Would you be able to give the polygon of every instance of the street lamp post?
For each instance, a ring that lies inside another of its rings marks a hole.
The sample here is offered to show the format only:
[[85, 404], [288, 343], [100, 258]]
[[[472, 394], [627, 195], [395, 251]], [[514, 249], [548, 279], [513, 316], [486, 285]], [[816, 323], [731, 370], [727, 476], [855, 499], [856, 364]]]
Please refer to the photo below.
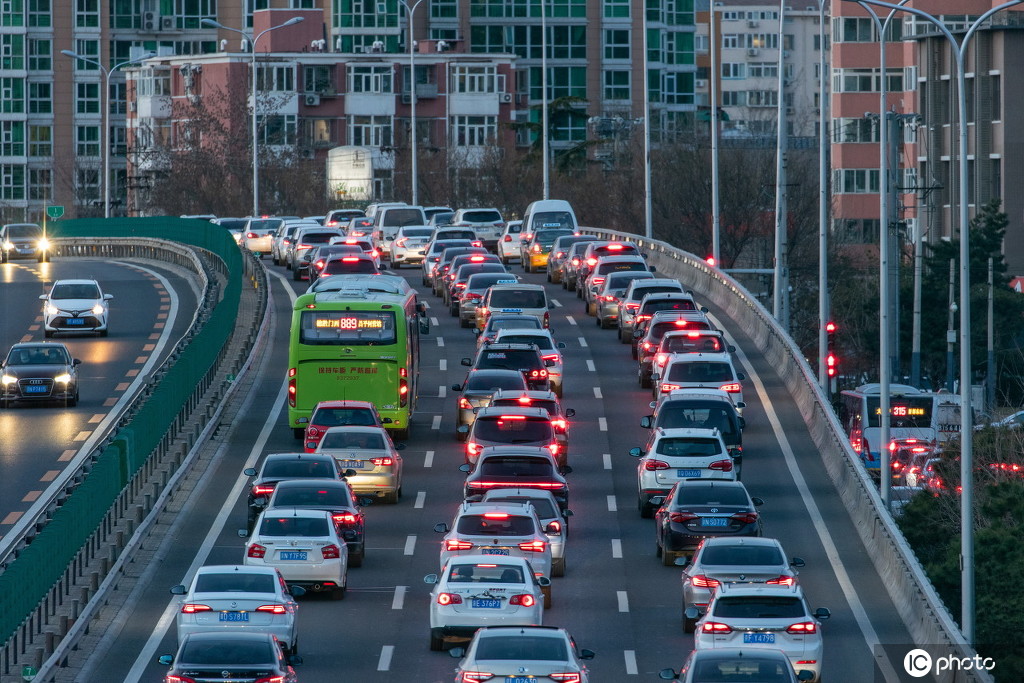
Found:
[[997, 12], [1019, 4], [1024, 0], [1009, 0], [984, 12], [972, 22], [959, 43], [951, 32], [939, 18], [922, 10], [876, 0], [847, 0], [911, 13], [932, 23], [948, 41], [953, 55], [957, 81], [958, 115], [958, 145], [960, 264], [960, 329], [961, 469], [961, 628], [966, 641], [973, 645], [975, 634], [975, 597], [973, 495], [973, 416], [971, 408], [971, 329], [968, 182], [969, 178], [967, 110], [965, 88], [965, 53], [970, 40], [984, 22]]
[[830, 395], [830, 381], [826, 362], [828, 334], [827, 328], [830, 318], [830, 302], [828, 284], [828, 228], [829, 206], [828, 177], [828, 155], [829, 147], [828, 128], [829, 118], [827, 42], [828, 32], [826, 22], [828, 0], [819, 0], [819, 80], [818, 84], [819, 102], [819, 128], [818, 132], [819, 152], [819, 320], [819, 383], [826, 395]]
[[642, 65], [642, 73], [644, 132], [643, 144], [644, 166], [644, 176], [645, 236], [648, 240], [653, 238], [653, 228], [651, 160], [651, 117], [649, 79], [648, 33], [646, 0], [641, 3], [642, 19], [641, 23], [643, 56]]
[[774, 255], [773, 303], [773, 315], [784, 330], [789, 331], [787, 247], [788, 230], [786, 184], [788, 136], [785, 98], [784, 94], [785, 78], [784, 68], [785, 64], [784, 38], [785, 34], [785, 2], [779, 7], [777, 97], [777, 140]]
[[304, 17], [298, 16], [292, 18], [281, 24], [265, 29], [255, 36], [243, 30], [227, 27], [216, 21], [208, 18], [200, 20], [202, 25], [241, 34], [248, 42], [251, 52], [251, 63], [252, 131], [252, 215], [257, 218], [260, 214], [259, 207], [258, 141], [257, 85], [256, 42], [264, 35], [274, 30], [302, 22]]
[[712, 258], [716, 267], [722, 267], [720, 251], [721, 233], [720, 193], [719, 142], [718, 83], [719, 76], [718, 53], [718, 26], [716, 18], [717, 10], [714, 1], [710, 4], [709, 31], [710, 69], [710, 106], [711, 110], [710, 125], [711, 163], [712, 185]]
[[410, 102], [411, 136], [410, 140], [411, 156], [411, 193], [412, 205], [418, 205], [418, 140], [416, 126], [416, 112], [417, 100], [415, 70], [415, 56], [413, 33], [413, 19], [415, 10], [423, 0], [417, 0], [411, 5], [405, 0], [397, 0], [406, 9], [408, 17], [408, 35], [410, 75]]
[[104, 90], [101, 99], [101, 105], [103, 109], [101, 143], [103, 147], [103, 181], [104, 203], [104, 217], [109, 219], [111, 202], [110, 181], [110, 130], [109, 111], [110, 107], [109, 96], [110, 75], [115, 71], [124, 66], [143, 61], [151, 57], [155, 56], [156, 52], [147, 52], [135, 58], [121, 62], [107, 69], [97, 60], [84, 56], [69, 50], [61, 50], [63, 55], [94, 65], [102, 71], [104, 76], [103, 83]]
[[546, 14], [547, 0], [540, 0], [541, 10], [541, 57], [542, 111], [542, 151], [543, 161], [542, 165], [543, 181], [542, 199], [546, 200], [550, 198], [550, 149], [548, 115], [548, 84], [547, 61], [547, 29]]

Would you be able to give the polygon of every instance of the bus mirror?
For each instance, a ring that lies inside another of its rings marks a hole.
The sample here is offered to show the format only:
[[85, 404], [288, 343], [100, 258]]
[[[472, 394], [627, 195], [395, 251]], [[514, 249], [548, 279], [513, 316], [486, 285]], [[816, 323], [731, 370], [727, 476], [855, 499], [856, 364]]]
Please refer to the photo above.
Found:
[[642, 417], [640, 421], [640, 426], [644, 428], [650, 429], [652, 425], [652, 415], [648, 415]]
[[457, 392], [461, 392], [463, 388], [461, 384], [454, 384], [450, 386], [451, 390]]
[[428, 319], [424, 318], [419, 321], [419, 330], [420, 334], [425, 335], [430, 334], [430, 323]]

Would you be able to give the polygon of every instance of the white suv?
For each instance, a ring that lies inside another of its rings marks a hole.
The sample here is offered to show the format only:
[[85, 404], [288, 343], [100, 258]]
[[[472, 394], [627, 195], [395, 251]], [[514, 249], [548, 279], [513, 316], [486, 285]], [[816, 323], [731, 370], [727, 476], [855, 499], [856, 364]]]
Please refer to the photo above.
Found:
[[741, 381], [746, 379], [745, 375], [736, 371], [731, 356], [727, 351], [716, 353], [691, 353], [673, 354], [668, 357], [662, 370], [651, 375], [654, 399], [658, 400], [662, 395], [678, 389], [689, 388], [707, 388], [720, 389], [730, 394], [737, 406], [744, 405]]
[[466, 227], [473, 228], [485, 248], [495, 251], [505, 226], [505, 222], [500, 211], [496, 208], [472, 208], [457, 210], [451, 221], [451, 227]]
[[658, 429], [654, 432], [645, 450], [638, 447], [630, 449], [629, 454], [640, 459], [637, 466], [638, 506], [642, 516], [649, 516], [648, 511], [653, 509], [651, 499], [656, 496], [665, 496], [678, 481], [689, 479], [721, 479], [734, 480], [738, 478], [738, 469], [717, 429], [692, 428]]

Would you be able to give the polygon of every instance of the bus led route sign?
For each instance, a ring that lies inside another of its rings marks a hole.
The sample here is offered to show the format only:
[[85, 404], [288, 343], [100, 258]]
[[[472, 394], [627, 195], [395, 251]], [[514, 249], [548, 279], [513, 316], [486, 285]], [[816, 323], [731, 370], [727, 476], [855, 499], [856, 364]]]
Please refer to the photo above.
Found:
[[383, 321], [379, 319], [368, 319], [352, 317], [344, 317], [340, 318], [316, 318], [314, 324], [317, 329], [338, 329], [347, 330], [374, 329], [376, 330], [383, 329], [384, 325]]

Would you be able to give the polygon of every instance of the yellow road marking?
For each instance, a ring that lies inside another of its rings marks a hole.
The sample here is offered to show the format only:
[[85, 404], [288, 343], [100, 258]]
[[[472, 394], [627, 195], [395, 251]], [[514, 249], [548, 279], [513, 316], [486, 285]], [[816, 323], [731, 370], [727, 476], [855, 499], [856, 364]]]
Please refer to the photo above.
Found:
[[93, 433], [90, 431], [82, 431], [74, 437], [73, 441], [85, 441]]
[[42, 494], [42, 490], [33, 490], [35, 491], [30, 491], [22, 498], [22, 502], [33, 502]]
[[129, 370], [126, 374], [126, 376], [131, 377], [135, 377], [139, 374], [139, 370], [137, 369], [131, 369], [133, 370]]
[[72, 449], [67, 449], [61, 454], [58, 459], [59, 462], [65, 462], [70, 460], [73, 458], [77, 451]]
[[155, 344], [147, 344], [143, 346], [143, 351], [153, 351], [155, 347]]
[[33, 338], [32, 335], [25, 335], [19, 340], [23, 343], [27, 342], [32, 341]]
[[114, 397], [113, 397], [106, 399], [103, 404], [104, 407], [111, 407], [115, 405], [117, 403], [118, 399]]
[[106, 414], [94, 414], [88, 421], [89, 424], [95, 424], [101, 422], [104, 418]]
[[52, 481], [60, 474], [60, 470], [49, 470], [41, 477], [40, 481], [47, 482]]
[[126, 382], [122, 383], [120, 383], [115, 387], [115, 391], [122, 391], [120, 392], [126, 391], [130, 384]]
[[5, 516], [3, 520], [0, 520], [0, 525], [9, 525], [13, 524], [24, 514], [23, 511], [15, 511], [17, 512], [12, 512]]

